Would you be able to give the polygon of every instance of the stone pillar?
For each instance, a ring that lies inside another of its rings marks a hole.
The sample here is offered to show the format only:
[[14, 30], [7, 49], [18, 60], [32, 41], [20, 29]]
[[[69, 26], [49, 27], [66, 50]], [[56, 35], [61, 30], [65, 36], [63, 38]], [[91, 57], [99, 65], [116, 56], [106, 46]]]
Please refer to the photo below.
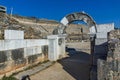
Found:
[[65, 35], [52, 35], [48, 36], [48, 43], [49, 41], [48, 48], [48, 59], [51, 61], [55, 61], [59, 59], [64, 57], [65, 55]]
[[[104, 76], [100, 74], [99, 71], [97, 73], [97, 67], [99, 69], [98, 65], [99, 66], [98, 64], [97, 66], [97, 62], [99, 62], [98, 59], [105, 60], [106, 60], [108, 48], [108, 42], [107, 44], [108, 39], [108, 35], [107, 37], [108, 32], [112, 31], [113, 29], [114, 31], [114, 23], [110, 24], [103, 24], [97, 25], [97, 31], [96, 35], [94, 48], [93, 59], [92, 67], [91, 72], [91, 79], [89, 80], [98, 80], [96, 79], [100, 80], [102, 78], [98, 79], [98, 77], [102, 76]], [[100, 69], [102, 70], [101, 67]], [[101, 66], [101, 63], [100, 64]]]

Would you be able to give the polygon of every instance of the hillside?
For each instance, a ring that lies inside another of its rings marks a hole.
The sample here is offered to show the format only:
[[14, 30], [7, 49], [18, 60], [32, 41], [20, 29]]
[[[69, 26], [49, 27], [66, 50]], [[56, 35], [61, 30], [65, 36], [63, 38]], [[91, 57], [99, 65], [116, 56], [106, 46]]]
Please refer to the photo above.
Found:
[[[25, 35], [25, 39], [36, 39], [45, 38], [48, 36], [46, 35], [51, 35], [54, 29], [58, 27], [60, 24], [60, 23], [54, 20], [40, 19], [33, 17], [25, 17], [17, 15], [13, 15], [12, 17], [9, 15], [4, 13], [0, 13], [0, 39], [3, 39], [4, 32], [2, 32], [6, 29], [17, 30], [23, 30]], [[66, 30], [67, 33], [70, 34], [81, 34], [80, 30], [81, 30], [82, 27], [84, 32], [84, 33], [88, 33], [89, 32], [88, 29], [89, 28], [87, 28], [82, 25], [70, 24], [68, 28]]]

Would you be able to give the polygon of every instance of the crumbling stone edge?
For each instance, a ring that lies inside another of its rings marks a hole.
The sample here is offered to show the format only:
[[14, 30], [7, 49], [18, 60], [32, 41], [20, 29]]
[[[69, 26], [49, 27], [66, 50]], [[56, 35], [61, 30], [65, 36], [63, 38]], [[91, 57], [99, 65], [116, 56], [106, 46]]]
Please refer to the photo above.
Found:
[[[23, 80], [21, 79], [26, 76], [30, 76], [35, 74], [53, 65], [54, 64], [55, 64], [54, 60], [53, 62], [49, 61], [45, 61], [45, 62], [40, 63], [32, 65], [32, 66], [27, 67], [22, 70], [19, 70], [12, 74], [8, 75], [2, 75], [5, 76], [12, 76], [19, 80]], [[2, 77], [1, 76], [1, 78], [2, 78]]]

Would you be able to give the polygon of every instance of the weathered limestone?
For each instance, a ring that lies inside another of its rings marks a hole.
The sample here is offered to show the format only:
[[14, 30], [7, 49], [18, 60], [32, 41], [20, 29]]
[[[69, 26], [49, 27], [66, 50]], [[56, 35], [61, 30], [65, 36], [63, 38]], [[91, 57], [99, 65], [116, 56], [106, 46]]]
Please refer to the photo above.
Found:
[[38, 63], [41, 62], [48, 60], [48, 51], [47, 47], [48, 49], [48, 40], [46, 39], [28, 39], [24, 40], [24, 32], [22, 31], [10, 30], [6, 30], [4, 34], [5, 34], [4, 37], [5, 35], [5, 40], [0, 40], [0, 77], [4, 76], [4, 74], [9, 75], [10, 75], [15, 72], [21, 70], [22, 70], [27, 67]]
[[42, 39], [31, 39], [33, 40], [28, 39], [26, 40], [0, 40], [0, 44], [1, 48], [0, 46], [0, 51], [13, 49], [20, 48], [24, 48], [29, 47], [27, 48], [32, 47], [40, 47], [46, 45], [48, 45], [48, 40]]
[[5, 33], [4, 38], [5, 39], [24, 39], [24, 32], [22, 31], [10, 30], [5, 30], [4, 35]]
[[[93, 60], [93, 66], [91, 72], [91, 76], [92, 74], [91, 79], [92, 80], [97, 80], [97, 70], [99, 75], [99, 70], [97, 68], [99, 63], [102, 67], [101, 63], [102, 65], [102, 62], [99, 62], [98, 59], [105, 60], [106, 60], [108, 49], [108, 32], [112, 31], [113, 29], [114, 31], [114, 23], [110, 24], [103, 24], [97, 25], [97, 31], [96, 36], [94, 49]], [[98, 76], [103, 76], [101, 74]], [[99, 80], [104, 80], [100, 78]], [[100, 70], [102, 70], [101, 67]]]
[[114, 31], [114, 23], [110, 23], [112, 24], [103, 24], [97, 25], [97, 30], [95, 42], [95, 46], [94, 57], [94, 63], [93, 61], [94, 65], [97, 65], [97, 59], [101, 58], [102, 59], [106, 59], [104, 57], [106, 56], [107, 52], [107, 43], [108, 39], [107, 35], [108, 37], [108, 32], [112, 31], [113, 29]]
[[61, 19], [61, 24], [58, 28], [54, 29], [53, 34], [64, 34], [66, 29], [67, 25], [74, 21], [78, 20], [82, 21], [81, 20], [85, 22], [88, 26], [90, 28], [89, 32], [90, 30], [90, 34], [95, 34], [97, 32], [96, 29], [96, 24], [94, 20], [93, 20], [91, 16], [90, 16], [84, 12], [79, 12], [75, 13], [69, 14], [67, 16], [63, 17], [62, 21]]
[[98, 80], [104, 80], [102, 79], [109, 80], [120, 80], [120, 42], [119, 35], [119, 31], [115, 30], [113, 32], [112, 30], [109, 34], [108, 48], [107, 59], [108, 60], [98, 60], [98, 66], [97, 64], [98, 68], [98, 77], [97, 75]]
[[106, 32], [104, 33], [109, 32], [112, 30], [114, 30], [114, 23], [109, 23], [111, 24], [101, 24], [97, 25], [96, 29], [97, 27], [97, 32], [99, 33], [102, 32]]
[[107, 32], [97, 32], [96, 34], [96, 38], [100, 38], [105, 39], [103, 38], [107, 39]]
[[51, 35], [49, 36], [48, 37], [49, 42], [48, 49], [49, 49], [48, 52], [48, 57], [50, 61], [55, 61], [65, 56], [65, 35]]
[[106, 38], [96, 38], [95, 40], [95, 44], [98, 45], [100, 45], [107, 42], [109, 40]]
[[[46, 39], [25, 39], [24, 41], [24, 35], [23, 31], [7, 30], [6, 30], [4, 34], [5, 34], [5, 40], [0, 40], [0, 47], [1, 45], [0, 50], [0, 77], [4, 75], [5, 74], [9, 74], [6, 72], [10, 72], [10, 74], [11, 74], [17, 70], [22, 70], [22, 69], [34, 64], [48, 60], [48, 57], [50, 61], [55, 61], [59, 59], [64, 57], [65, 55], [65, 35], [54, 35], [48, 36], [48, 40]], [[48, 52], [48, 47], [49, 49], [49, 55]]]

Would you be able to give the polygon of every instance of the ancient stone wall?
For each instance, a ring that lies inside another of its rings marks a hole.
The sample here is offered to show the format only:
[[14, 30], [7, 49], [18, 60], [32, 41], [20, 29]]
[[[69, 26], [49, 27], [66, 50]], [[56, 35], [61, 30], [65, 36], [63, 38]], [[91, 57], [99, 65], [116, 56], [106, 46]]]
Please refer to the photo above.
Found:
[[4, 40], [0, 40], [0, 77], [2, 77], [4, 75], [11, 74], [17, 71], [22, 70], [28, 67], [41, 62], [48, 60], [48, 41], [45, 39], [23, 39], [24, 37], [24, 32], [22, 31], [10, 30], [6, 30], [4, 34], [5, 34], [4, 37], [5, 37]]
[[109, 32], [108, 36], [109, 38], [108, 43], [108, 47], [107, 60], [100, 60], [99, 58], [97, 65], [98, 77], [97, 75], [98, 80], [120, 80], [120, 35], [119, 37], [120, 33], [120, 30], [114, 30], [110, 32]]

